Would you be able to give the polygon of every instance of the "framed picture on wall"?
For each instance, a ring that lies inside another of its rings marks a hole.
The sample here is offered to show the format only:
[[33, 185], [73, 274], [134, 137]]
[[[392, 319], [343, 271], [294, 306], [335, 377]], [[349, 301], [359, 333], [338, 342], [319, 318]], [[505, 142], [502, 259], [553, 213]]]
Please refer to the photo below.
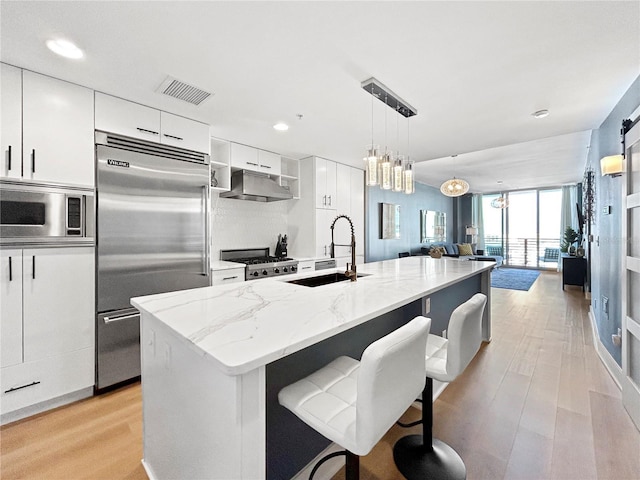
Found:
[[380, 206], [380, 239], [400, 239], [400, 205], [393, 204], [381, 203]]

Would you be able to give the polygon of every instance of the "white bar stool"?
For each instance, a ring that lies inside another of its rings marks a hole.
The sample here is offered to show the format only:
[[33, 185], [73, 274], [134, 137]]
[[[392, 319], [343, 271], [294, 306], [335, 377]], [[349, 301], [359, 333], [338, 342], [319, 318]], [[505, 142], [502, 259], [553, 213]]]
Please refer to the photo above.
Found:
[[466, 478], [466, 468], [461, 458], [453, 448], [432, 436], [433, 414], [433, 379], [445, 382], [451, 382], [464, 370], [479, 350], [482, 340], [482, 318], [487, 299], [486, 295], [478, 293], [469, 300], [456, 308], [451, 315], [448, 328], [448, 340], [432, 334], [428, 335], [426, 361], [426, 383], [422, 395], [422, 421], [406, 425], [411, 426], [418, 423], [423, 423], [423, 435], [411, 435], [401, 438], [394, 446], [394, 460], [399, 471], [409, 480], [439, 479], [462, 480]]
[[424, 317], [417, 317], [408, 323], [368, 346], [363, 353], [360, 361], [344, 356], [339, 357], [327, 365], [308, 376], [282, 389], [278, 396], [280, 404], [289, 409], [304, 422], [327, 438], [346, 449], [326, 456], [315, 465], [310, 475], [311, 480], [320, 465], [330, 458], [340, 455], [346, 455], [346, 480], [355, 480], [359, 478], [359, 456], [367, 454], [413, 402], [424, 386], [426, 371], [424, 365], [425, 351], [431, 320]]

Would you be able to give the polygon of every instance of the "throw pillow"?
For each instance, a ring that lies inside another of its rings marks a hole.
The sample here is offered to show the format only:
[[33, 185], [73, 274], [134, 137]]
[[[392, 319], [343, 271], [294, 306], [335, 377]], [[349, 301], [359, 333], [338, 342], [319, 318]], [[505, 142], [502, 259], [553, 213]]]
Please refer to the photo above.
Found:
[[470, 244], [458, 244], [458, 248], [460, 256], [472, 256], [473, 254], [472, 248]]

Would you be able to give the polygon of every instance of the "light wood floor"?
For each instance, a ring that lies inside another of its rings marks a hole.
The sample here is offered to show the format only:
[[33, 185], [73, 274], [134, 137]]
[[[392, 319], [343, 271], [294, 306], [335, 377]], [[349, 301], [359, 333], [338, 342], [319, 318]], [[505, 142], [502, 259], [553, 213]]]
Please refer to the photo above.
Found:
[[[434, 406], [434, 434], [457, 449], [466, 463], [469, 479], [587, 479], [640, 480], [640, 435], [622, 407], [620, 393], [594, 351], [587, 313], [588, 305], [580, 290], [569, 287], [563, 293], [558, 273], [543, 273], [528, 292], [493, 289], [493, 341], [485, 346], [464, 373], [444, 391]], [[147, 480], [140, 462], [142, 455], [141, 395], [139, 384], [4, 426], [0, 430], [0, 475], [2, 479], [106, 479]], [[419, 426], [408, 430], [394, 427], [361, 463], [361, 479], [401, 479], [393, 464], [392, 446], [400, 436], [419, 431]], [[410, 409], [404, 416], [405, 421], [419, 417], [418, 410]], [[344, 473], [340, 472], [333, 478], [342, 480]]]

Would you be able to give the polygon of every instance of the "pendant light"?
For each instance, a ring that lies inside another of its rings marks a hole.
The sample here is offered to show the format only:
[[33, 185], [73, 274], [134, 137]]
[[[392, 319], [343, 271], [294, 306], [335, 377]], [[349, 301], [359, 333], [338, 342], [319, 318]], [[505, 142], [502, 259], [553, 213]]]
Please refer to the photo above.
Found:
[[497, 197], [491, 201], [491, 206], [494, 208], [500, 209], [504, 209], [508, 207], [508, 201], [506, 197], [502, 194], [501, 193], [500, 197]]
[[[389, 190], [392, 188], [391, 169], [392, 165], [391, 160], [391, 154], [388, 149], [387, 136], [387, 111], [385, 108], [385, 150], [380, 163], [381, 174], [380, 177], [380, 185], [383, 190]], [[387, 96], [385, 96], [385, 105], [389, 106], [388, 105], [387, 100]]]
[[[444, 195], [451, 197], [457, 197], [463, 195], [468, 192], [469, 188], [469, 184], [465, 180], [459, 179], [454, 176], [452, 179], [446, 181], [441, 185], [440, 190]], [[453, 155], [452, 158], [458, 157], [457, 155]]]
[[407, 156], [406, 160], [404, 164], [403, 174], [404, 192], [406, 194], [413, 194], [415, 191], [415, 187], [413, 169], [413, 162], [410, 156], [410, 146], [409, 117], [407, 117]]
[[365, 182], [367, 186], [379, 185], [382, 190], [392, 190], [399, 193], [403, 192], [409, 194], [414, 192], [413, 164], [409, 158], [400, 154], [399, 135], [399, 123], [396, 121], [397, 135], [397, 151], [390, 150], [387, 141], [387, 112], [385, 108], [385, 143], [384, 152], [381, 154], [381, 148], [373, 142], [373, 132], [374, 128], [373, 117], [373, 96], [382, 101], [383, 97], [386, 106], [394, 109], [396, 113], [408, 118], [417, 114], [417, 110], [412, 107], [380, 82], [373, 77], [361, 83], [361, 87], [372, 96], [372, 133], [371, 144], [367, 146], [364, 159], [366, 170]]
[[365, 163], [366, 175], [365, 181], [367, 186], [374, 186], [378, 185], [378, 168], [379, 146], [374, 144], [374, 119], [373, 84], [371, 88], [371, 144], [367, 147], [364, 159]]

